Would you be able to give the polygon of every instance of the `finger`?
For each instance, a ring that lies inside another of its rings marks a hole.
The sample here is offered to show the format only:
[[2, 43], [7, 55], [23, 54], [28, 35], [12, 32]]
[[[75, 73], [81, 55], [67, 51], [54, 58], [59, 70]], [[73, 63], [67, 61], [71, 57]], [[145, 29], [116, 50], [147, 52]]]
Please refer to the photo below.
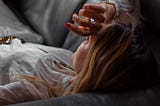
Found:
[[82, 16], [89, 18], [91, 18], [95, 19], [95, 20], [100, 22], [104, 22], [105, 18], [103, 15], [103, 14], [96, 13], [88, 10], [82, 9], [79, 11], [79, 15]]
[[88, 18], [82, 18], [76, 14], [74, 14], [72, 18], [74, 22], [75, 22], [81, 26], [88, 27], [94, 28], [93, 27], [96, 29], [98, 29], [102, 26], [101, 23], [97, 22], [94, 23], [96, 24], [92, 24]]
[[98, 13], [104, 13], [105, 11], [105, 7], [101, 5], [97, 4], [83, 4], [85, 5], [81, 8], [88, 10], [96, 11]]
[[81, 36], [89, 36], [93, 35], [91, 36], [97, 35], [97, 33], [100, 28], [99, 29], [97, 28], [89, 28], [85, 27], [87, 28], [80, 26], [76, 26], [72, 24], [68, 27], [67, 26], [68, 29]]
[[85, 28], [80, 26], [76, 26], [72, 24], [67, 22], [65, 25], [68, 29], [81, 36], [90, 36], [90, 33], [89, 28]]
[[90, 27], [89, 19], [87, 18], [82, 18], [76, 14], [73, 14], [72, 19], [73, 21], [81, 26]]

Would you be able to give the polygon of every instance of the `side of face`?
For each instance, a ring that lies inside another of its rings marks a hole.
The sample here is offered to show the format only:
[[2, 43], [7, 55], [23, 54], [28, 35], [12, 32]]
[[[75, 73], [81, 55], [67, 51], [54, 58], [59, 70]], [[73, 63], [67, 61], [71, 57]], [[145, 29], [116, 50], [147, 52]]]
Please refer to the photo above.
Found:
[[93, 37], [86, 37], [86, 40], [81, 43], [81, 44], [73, 55], [72, 58], [73, 62], [73, 66], [78, 73], [79, 73], [82, 68], [87, 55], [89, 50], [91, 47], [93, 43], [94, 42]]

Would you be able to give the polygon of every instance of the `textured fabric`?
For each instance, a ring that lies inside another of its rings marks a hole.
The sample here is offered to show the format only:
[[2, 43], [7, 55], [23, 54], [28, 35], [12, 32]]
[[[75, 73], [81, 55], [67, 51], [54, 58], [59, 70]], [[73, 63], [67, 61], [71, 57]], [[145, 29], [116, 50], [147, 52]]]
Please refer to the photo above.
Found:
[[14, 35], [24, 39], [25, 41], [37, 43], [42, 43], [42, 38], [38, 35], [30, 30], [29, 27], [26, 26], [22, 24], [12, 12], [3, 2], [4, 1], [0, 0], [0, 36], [5, 36]]
[[[64, 26], [65, 22], [70, 21], [71, 19], [72, 14], [75, 12], [82, 0], [43, 0], [17, 0], [21, 3], [18, 4], [21, 4], [21, 8], [20, 8], [22, 12], [21, 14], [25, 16], [25, 18], [35, 30], [43, 36], [44, 40], [44, 44], [51, 45], [57, 47], [62, 47], [63, 44], [67, 35], [68, 31]], [[18, 9], [17, 11], [19, 11]]]
[[127, 24], [130, 25], [130, 23], [133, 27], [134, 28], [139, 24], [141, 15], [140, 14], [140, 0], [107, 0], [110, 2], [115, 4], [117, 11], [117, 16], [115, 17], [115, 21], [119, 22], [123, 24]]
[[73, 95], [61, 97], [56, 98], [52, 99], [45, 100], [33, 102], [21, 104], [13, 105], [14, 106], [159, 106], [160, 104], [159, 99], [160, 101], [160, 86], [158, 86], [154, 87], [148, 88], [144, 90], [130, 91], [132, 92], [118, 93], [103, 94], [93, 93], [87, 93], [75, 95]]
[[71, 56], [72, 58], [72, 52], [62, 49], [48, 47], [41, 45], [29, 43], [22, 44], [18, 39], [14, 39], [10, 45], [0, 45], [0, 51], [1, 49], [0, 56], [0, 105], [15, 103], [21, 102], [30, 101], [41, 99], [45, 99], [50, 98], [55, 96], [50, 94], [49, 88], [46, 84], [48, 83], [48, 85], [53, 87], [57, 87], [58, 89], [59, 90], [55, 91], [56, 96], [62, 96], [63, 93], [65, 89], [69, 84], [69, 82], [68, 82], [75, 74], [74, 69], [73, 71]]

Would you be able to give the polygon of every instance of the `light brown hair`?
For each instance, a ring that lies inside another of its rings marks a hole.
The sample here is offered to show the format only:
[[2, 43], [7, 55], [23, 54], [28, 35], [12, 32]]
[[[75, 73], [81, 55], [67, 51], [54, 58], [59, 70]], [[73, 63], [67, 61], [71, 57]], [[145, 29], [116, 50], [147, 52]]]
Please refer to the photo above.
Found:
[[40, 83], [48, 87], [50, 97], [60, 96], [68, 94], [74, 94], [86, 92], [114, 92], [121, 91], [138, 88], [145, 87], [155, 81], [157, 73], [157, 64], [154, 57], [150, 51], [146, 46], [141, 35], [136, 34], [132, 31], [130, 27], [117, 23], [115, 23], [109, 27], [104, 28], [97, 36], [97, 39], [93, 45], [90, 49], [88, 53], [84, 64], [82, 69], [78, 75], [77, 79], [72, 82], [66, 89], [64, 93], [60, 91], [59, 92], [60, 88], [56, 86], [52, 86], [48, 83], [46, 81], [40, 80], [37, 77], [21, 76], [22, 80], [23, 78], [36, 84], [36, 83]]
[[137, 88], [139, 87], [143, 87], [151, 82], [155, 79], [156, 73], [156, 62], [152, 54], [146, 47], [141, 36], [139, 35], [133, 35], [136, 33], [132, 32], [132, 31], [130, 27], [117, 23], [107, 28], [102, 30], [99, 34], [97, 38], [97, 40], [91, 49], [90, 49], [83, 67], [77, 79], [73, 82], [75, 85], [72, 90], [71, 93], [73, 94], [85, 92], [100, 92], [121, 91], [127, 89]]

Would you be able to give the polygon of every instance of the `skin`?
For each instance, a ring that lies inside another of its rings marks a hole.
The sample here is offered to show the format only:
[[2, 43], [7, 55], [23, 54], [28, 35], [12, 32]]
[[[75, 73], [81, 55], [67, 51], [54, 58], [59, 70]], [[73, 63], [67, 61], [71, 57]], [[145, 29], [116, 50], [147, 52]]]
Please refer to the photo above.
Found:
[[[121, 89], [125, 90], [126, 89], [132, 89], [137, 86], [141, 87], [141, 85], [145, 85], [146, 81], [153, 81], [155, 77], [153, 77], [153, 70], [155, 65], [149, 65], [149, 70], [144, 72], [142, 69], [145, 68], [146, 61], [149, 59], [153, 60], [144, 49], [142, 49], [144, 45], [142, 44], [139, 50], [138, 43], [135, 49], [133, 47], [130, 43], [134, 43], [130, 37], [132, 31], [124, 25], [124, 26], [113, 21], [115, 16], [115, 10], [114, 6], [109, 4], [100, 3], [98, 4], [88, 4], [84, 5], [82, 9], [80, 10], [78, 15], [76, 14], [73, 15], [73, 21], [80, 25], [76, 26], [70, 23], [66, 25], [68, 29], [80, 35], [90, 36], [91, 42], [87, 41], [84, 41], [77, 50], [73, 56], [73, 60], [75, 68], [77, 66], [78, 71], [80, 71], [79, 76], [78, 75], [71, 79], [70, 83], [76, 84], [73, 89], [73, 91], [68, 93], [75, 94], [90, 91], [94, 92], [95, 91], [105, 92], [109, 90], [116, 91]], [[87, 57], [89, 61], [85, 61], [85, 66], [81, 69], [89, 49], [92, 45], [92, 38], [97, 37], [100, 42], [95, 42], [99, 45], [94, 45], [93, 49], [91, 49], [90, 53], [91, 55]], [[88, 18], [92, 18], [96, 20], [96, 24], [92, 24], [88, 22]], [[100, 39], [101, 35], [106, 39]], [[135, 57], [135, 61], [129, 61], [131, 60]], [[129, 51], [133, 49], [132, 53]], [[138, 57], [136, 56], [138, 52]], [[139, 61], [139, 59], [142, 60], [143, 61]], [[141, 68], [137, 68], [137, 66], [140, 67]], [[102, 54], [105, 52], [106, 54]], [[96, 61], [98, 58], [98, 62]], [[97, 65], [94, 67], [92, 66]], [[83, 18], [80, 17], [83, 16]]]
[[[72, 31], [79, 35], [84, 36], [97, 35], [97, 31], [98, 33], [100, 29], [105, 26], [112, 22], [113, 19], [115, 15], [116, 11], [115, 6], [111, 5], [112, 4], [102, 3], [98, 3], [94, 4], [86, 4], [81, 8], [83, 9], [80, 9], [78, 14], [73, 14], [72, 19], [74, 22], [78, 24], [78, 26], [75, 25], [71, 23], [67, 22], [66, 25], [67, 28]], [[93, 18], [96, 22], [95, 24], [91, 24], [89, 21], [89, 18]]]
[[[95, 4], [86, 4], [80, 9], [78, 14], [73, 14], [72, 19], [74, 22], [78, 24], [78, 26], [75, 25], [71, 23], [67, 22], [65, 26], [70, 30], [74, 32], [79, 35], [83, 36], [83, 35], [87, 36], [85, 41], [81, 44], [73, 55], [72, 60], [73, 58], [73, 67], [77, 70], [78, 74], [81, 69], [85, 60], [85, 59], [90, 47], [91, 47], [94, 42], [96, 38], [96, 37], [92, 35], [97, 35], [98, 31], [99, 33], [100, 29], [102, 29], [108, 25], [110, 25], [111, 21], [113, 18], [116, 12], [115, 7], [113, 5], [104, 3], [99, 3]], [[91, 24], [89, 21], [89, 18], [93, 18], [96, 22], [95, 24]]]
[[89, 50], [94, 43], [96, 38], [95, 36], [90, 36], [85, 38], [87, 39], [81, 43], [81, 44], [73, 55], [72, 58], [73, 62], [73, 66], [76, 70], [78, 74], [82, 68], [83, 64], [85, 60], [86, 56], [87, 55]]

